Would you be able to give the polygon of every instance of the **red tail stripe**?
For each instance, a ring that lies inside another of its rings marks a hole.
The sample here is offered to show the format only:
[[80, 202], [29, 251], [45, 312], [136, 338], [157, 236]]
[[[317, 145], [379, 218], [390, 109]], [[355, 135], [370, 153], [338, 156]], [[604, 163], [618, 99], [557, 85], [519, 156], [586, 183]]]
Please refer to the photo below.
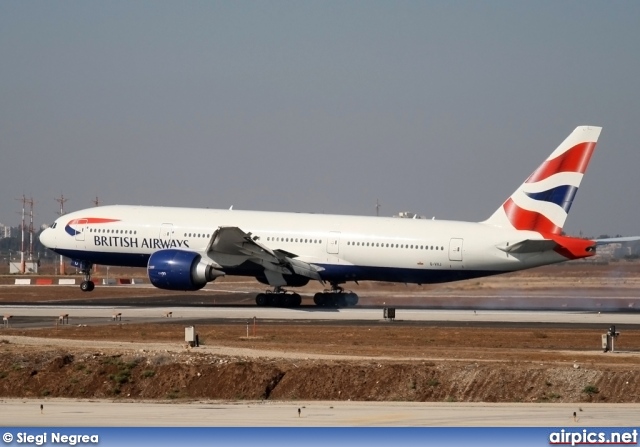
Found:
[[573, 147], [559, 156], [551, 160], [546, 161], [527, 179], [526, 183], [532, 183], [543, 180], [559, 172], [575, 172], [584, 174], [586, 170], [596, 145], [596, 142], [584, 142]]
[[541, 214], [537, 212], [526, 210], [520, 207], [510, 198], [503, 204], [503, 208], [509, 220], [514, 227], [519, 230], [525, 230], [534, 231], [542, 233], [559, 234], [561, 233], [561, 228], [557, 226], [547, 218]]

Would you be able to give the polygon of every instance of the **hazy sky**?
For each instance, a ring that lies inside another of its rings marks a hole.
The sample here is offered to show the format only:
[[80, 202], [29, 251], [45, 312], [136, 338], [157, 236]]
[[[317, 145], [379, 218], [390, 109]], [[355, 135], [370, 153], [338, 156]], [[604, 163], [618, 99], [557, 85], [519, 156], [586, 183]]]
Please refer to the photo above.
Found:
[[375, 215], [376, 198], [381, 202], [381, 215], [410, 211], [442, 219], [478, 221], [487, 218], [577, 125], [599, 125], [605, 128], [564, 230], [570, 233], [640, 235], [639, 203], [640, 133], [640, 2], [568, 1], [495, 2], [459, 1], [106, 1], [0, 1], [0, 8], [0, 223], [19, 225], [22, 193], [36, 200], [36, 224], [53, 222], [59, 205], [53, 199], [62, 193], [69, 198], [66, 211], [89, 207], [97, 195], [103, 204], [141, 204]]

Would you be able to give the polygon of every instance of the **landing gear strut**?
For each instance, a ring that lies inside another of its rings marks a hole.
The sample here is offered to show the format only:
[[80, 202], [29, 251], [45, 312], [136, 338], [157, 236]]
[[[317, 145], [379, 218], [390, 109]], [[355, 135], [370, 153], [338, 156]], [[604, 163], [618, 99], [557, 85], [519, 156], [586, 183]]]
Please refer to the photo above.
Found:
[[256, 304], [261, 307], [269, 306], [270, 307], [299, 307], [301, 304], [301, 296], [296, 293], [289, 293], [280, 286], [276, 286], [273, 291], [268, 290], [264, 293], [261, 293], [256, 296]]
[[331, 283], [331, 289], [318, 293], [314, 294], [314, 302], [317, 306], [324, 307], [349, 307], [357, 305], [358, 301], [358, 295], [352, 292], [345, 292], [343, 288], [337, 283]]
[[91, 279], [91, 274], [92, 264], [90, 263], [82, 262], [80, 266], [80, 271], [83, 276], [83, 280], [80, 285], [81, 291], [85, 292], [89, 292], [93, 291], [95, 287], [95, 283]]

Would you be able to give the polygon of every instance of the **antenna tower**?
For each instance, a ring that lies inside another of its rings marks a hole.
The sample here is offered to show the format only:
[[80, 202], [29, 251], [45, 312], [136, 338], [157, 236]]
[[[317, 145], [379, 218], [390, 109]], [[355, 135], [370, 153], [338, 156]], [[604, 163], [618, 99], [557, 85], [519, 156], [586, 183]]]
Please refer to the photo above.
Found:
[[[61, 193], [60, 197], [55, 199], [60, 205], [60, 210], [58, 214], [61, 216], [65, 214], [64, 211], [64, 203], [68, 201], [70, 199], [63, 197], [65, 196]], [[62, 255], [60, 255], [60, 268], [59, 266], [60, 275], [64, 275], [66, 274], [64, 261]]]
[[[92, 199], [92, 204], [93, 202], [94, 206], [99, 207], [101, 202], [100, 201], [97, 195], [93, 201]], [[98, 273], [98, 265], [96, 264], [94, 264], [94, 273]]]
[[34, 232], [33, 219], [34, 211], [33, 213], [34, 205], [34, 199], [31, 197], [30, 199], [26, 200], [26, 202], [30, 207], [30, 219], [29, 226], [28, 230], [30, 238], [29, 243], [29, 258], [28, 256], [29, 261], [33, 261], [33, 238]]
[[26, 227], [25, 218], [25, 209], [27, 202], [27, 198], [23, 195], [20, 199], [15, 199], [22, 202], [22, 209], [21, 216], [22, 214], [21, 227], [21, 239], [20, 274], [24, 274], [26, 270], [25, 259], [25, 231]]

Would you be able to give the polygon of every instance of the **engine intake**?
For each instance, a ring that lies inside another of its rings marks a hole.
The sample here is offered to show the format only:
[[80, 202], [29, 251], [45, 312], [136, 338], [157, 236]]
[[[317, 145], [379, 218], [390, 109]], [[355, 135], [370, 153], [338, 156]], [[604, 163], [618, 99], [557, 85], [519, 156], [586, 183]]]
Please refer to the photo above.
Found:
[[214, 266], [206, 262], [202, 261], [202, 256], [197, 253], [189, 251], [172, 249], [165, 249], [153, 253], [149, 258], [147, 270], [150, 281], [155, 287], [168, 290], [194, 291], [201, 289], [209, 282], [220, 276], [224, 276], [224, 272], [215, 269]]

